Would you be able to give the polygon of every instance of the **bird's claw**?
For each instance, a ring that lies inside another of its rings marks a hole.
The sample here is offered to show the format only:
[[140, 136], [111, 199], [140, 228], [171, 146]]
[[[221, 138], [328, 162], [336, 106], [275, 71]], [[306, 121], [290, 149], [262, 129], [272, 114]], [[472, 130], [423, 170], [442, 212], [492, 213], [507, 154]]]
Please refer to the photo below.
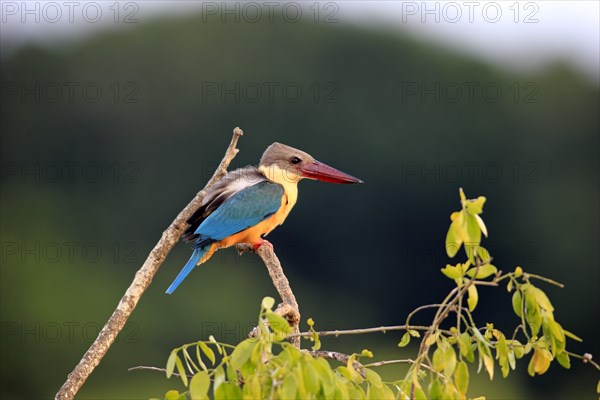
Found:
[[255, 251], [259, 249], [262, 245], [266, 245], [272, 249], [273, 249], [273, 245], [268, 241], [264, 239], [261, 239], [260, 241], [253, 244], [253, 251]]

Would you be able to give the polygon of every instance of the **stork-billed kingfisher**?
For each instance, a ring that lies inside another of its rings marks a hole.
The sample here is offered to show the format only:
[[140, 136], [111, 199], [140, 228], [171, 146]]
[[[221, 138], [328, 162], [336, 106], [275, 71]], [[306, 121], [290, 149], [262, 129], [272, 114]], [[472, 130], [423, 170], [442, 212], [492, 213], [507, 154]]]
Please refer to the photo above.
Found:
[[250, 166], [238, 169], [228, 173], [216, 184], [210, 188], [199, 208], [187, 221], [189, 225], [183, 236], [184, 241], [193, 243], [193, 254], [166, 292], [170, 294], [175, 290], [195, 266], [208, 260], [218, 248], [225, 248], [240, 243], [252, 243], [255, 249], [264, 243], [263, 237], [269, 233], [277, 226], [282, 224], [297, 201], [298, 192], [297, 185], [302, 178], [314, 179], [330, 183], [351, 184], [363, 183], [361, 180], [318, 161], [305, 152], [280, 143], [274, 143], [267, 148], [262, 156], [258, 167]]

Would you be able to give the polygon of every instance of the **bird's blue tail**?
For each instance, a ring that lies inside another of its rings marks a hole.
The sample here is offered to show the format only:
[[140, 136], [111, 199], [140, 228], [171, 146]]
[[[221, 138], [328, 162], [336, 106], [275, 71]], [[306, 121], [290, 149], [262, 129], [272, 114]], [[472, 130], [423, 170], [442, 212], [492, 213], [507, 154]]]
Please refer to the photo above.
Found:
[[183, 281], [204, 255], [210, 248], [210, 245], [205, 247], [195, 249], [192, 254], [189, 260], [180, 272], [176, 278], [166, 291], [167, 294], [172, 294], [180, 284]]

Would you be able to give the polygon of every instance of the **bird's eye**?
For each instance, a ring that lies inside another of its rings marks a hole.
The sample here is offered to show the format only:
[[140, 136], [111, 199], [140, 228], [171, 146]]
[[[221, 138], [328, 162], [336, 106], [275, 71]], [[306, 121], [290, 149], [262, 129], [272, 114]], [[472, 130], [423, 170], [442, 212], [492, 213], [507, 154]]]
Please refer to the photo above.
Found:
[[297, 157], [293, 157], [290, 159], [290, 163], [293, 164], [299, 164], [301, 161], [301, 159]]

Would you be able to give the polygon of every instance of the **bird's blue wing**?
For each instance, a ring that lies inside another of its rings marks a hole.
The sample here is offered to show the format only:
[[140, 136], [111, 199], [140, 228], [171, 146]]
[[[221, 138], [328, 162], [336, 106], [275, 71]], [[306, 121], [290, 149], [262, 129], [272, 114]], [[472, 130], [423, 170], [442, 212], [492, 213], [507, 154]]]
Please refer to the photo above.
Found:
[[205, 243], [208, 241], [219, 241], [255, 225], [259, 223], [272, 215], [280, 208], [282, 197], [284, 194], [284, 188], [279, 184], [267, 181], [263, 181], [248, 187], [240, 191], [228, 199], [222, 204], [200, 224], [194, 233], [199, 235], [196, 244]]

